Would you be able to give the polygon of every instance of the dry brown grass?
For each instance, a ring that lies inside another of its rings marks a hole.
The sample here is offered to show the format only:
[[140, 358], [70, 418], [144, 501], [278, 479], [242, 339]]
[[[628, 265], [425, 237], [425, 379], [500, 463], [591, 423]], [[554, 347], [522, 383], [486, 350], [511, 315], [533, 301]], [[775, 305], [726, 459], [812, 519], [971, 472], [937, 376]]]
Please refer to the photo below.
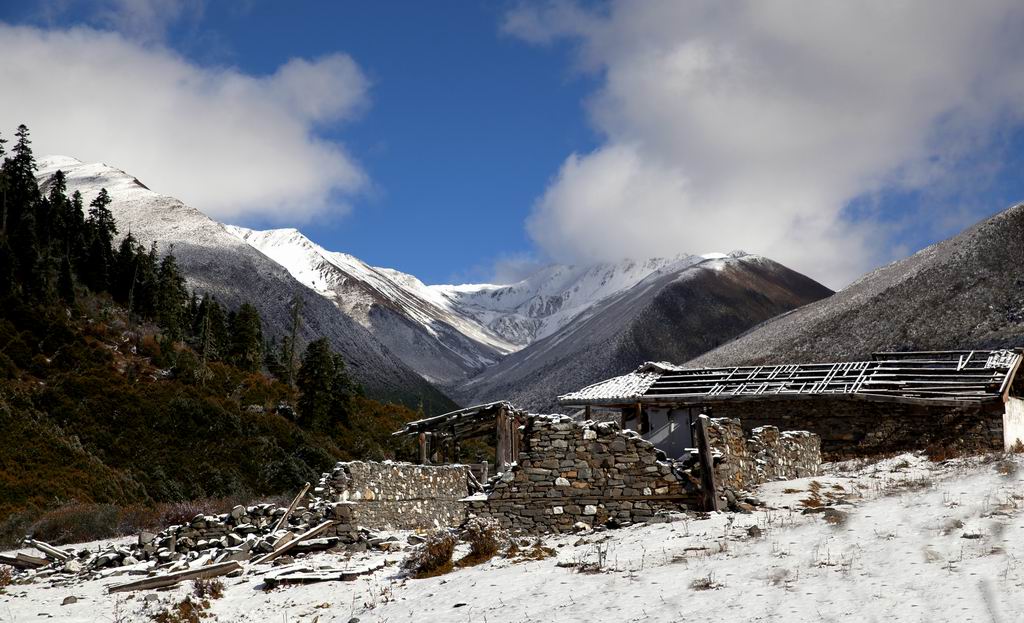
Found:
[[0, 594], [2, 594], [7, 586], [11, 585], [13, 581], [13, 572], [11, 567], [5, 566], [0, 566]]
[[495, 519], [475, 517], [466, 522], [461, 536], [463, 541], [467, 542], [471, 548], [470, 553], [458, 561], [458, 566], [465, 567], [480, 564], [492, 558], [496, 555], [508, 538]]
[[194, 579], [192, 589], [192, 593], [198, 600], [217, 599], [223, 597], [224, 585], [222, 581], [218, 579]]
[[450, 572], [453, 567], [452, 558], [457, 539], [447, 531], [438, 530], [428, 534], [425, 541], [407, 557], [403, 564], [406, 568], [410, 569], [414, 578], [425, 578], [438, 576]]
[[210, 615], [207, 611], [210, 602], [203, 600], [197, 601], [187, 595], [185, 598], [178, 602], [173, 604], [167, 608], [154, 613], [151, 618], [154, 623], [201, 623], [204, 619], [208, 619]]

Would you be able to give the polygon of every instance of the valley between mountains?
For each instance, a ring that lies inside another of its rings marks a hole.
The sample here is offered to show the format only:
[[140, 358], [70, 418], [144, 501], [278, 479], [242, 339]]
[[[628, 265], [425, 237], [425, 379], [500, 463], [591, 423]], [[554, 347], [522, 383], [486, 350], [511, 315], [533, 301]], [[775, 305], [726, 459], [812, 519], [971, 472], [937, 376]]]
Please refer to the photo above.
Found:
[[412, 275], [388, 268], [372, 266], [349, 254], [323, 248], [294, 228], [259, 231], [217, 222], [191, 206], [154, 191], [129, 173], [101, 163], [86, 164], [70, 157], [54, 156], [40, 160], [38, 178], [42, 187], [57, 169], [66, 173], [69, 190], [91, 195], [107, 187], [120, 231], [175, 252], [192, 290], [213, 295], [228, 305], [253, 300], [269, 325], [269, 336], [286, 334], [289, 302], [297, 296], [303, 303], [303, 338], [327, 335], [371, 396], [398, 401], [436, 413], [469, 402], [511, 398], [528, 408], [547, 409], [553, 396], [653, 359], [685, 361], [779, 314], [830, 295], [831, 290], [771, 260], [742, 252], [691, 254], [589, 265], [550, 265], [513, 284], [428, 285]]

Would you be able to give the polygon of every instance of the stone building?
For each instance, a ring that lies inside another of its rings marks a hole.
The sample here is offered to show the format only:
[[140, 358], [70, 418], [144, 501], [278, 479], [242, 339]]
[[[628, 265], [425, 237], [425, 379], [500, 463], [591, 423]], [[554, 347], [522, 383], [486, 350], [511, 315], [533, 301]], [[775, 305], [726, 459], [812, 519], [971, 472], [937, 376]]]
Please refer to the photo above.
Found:
[[746, 432], [768, 425], [785, 430], [808, 430], [820, 436], [822, 452], [827, 459], [938, 446], [977, 450], [1008, 449], [1024, 441], [1024, 379], [1018, 377], [1023, 351], [990, 351], [890, 352], [874, 354], [869, 361], [718, 368], [685, 368], [665, 363], [646, 363], [630, 374], [616, 377], [559, 397], [560, 405], [582, 408], [587, 417], [597, 417], [599, 411], [616, 413], [624, 427], [633, 429], [672, 457], [693, 446], [691, 423], [699, 415], [738, 419]]

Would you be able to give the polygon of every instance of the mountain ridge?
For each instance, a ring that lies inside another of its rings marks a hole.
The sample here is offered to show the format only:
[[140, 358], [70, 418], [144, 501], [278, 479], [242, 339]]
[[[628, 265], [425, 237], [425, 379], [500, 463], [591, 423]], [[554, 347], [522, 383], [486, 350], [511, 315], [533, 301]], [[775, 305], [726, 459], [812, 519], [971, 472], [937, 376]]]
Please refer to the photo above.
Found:
[[154, 240], [162, 253], [172, 248], [190, 289], [213, 294], [223, 304], [234, 308], [247, 301], [256, 306], [265, 322], [264, 331], [267, 336], [287, 334], [290, 323], [288, 305], [293, 298], [301, 299], [303, 306], [302, 340], [307, 342], [322, 336], [327, 337], [349, 365], [352, 375], [372, 397], [400, 402], [415, 409], [421, 405], [430, 413], [452, 408], [454, 404], [447, 396], [408, 367], [357, 323], [337, 313], [330, 303], [292, 278], [288, 271], [229, 232], [224, 225], [177, 199], [154, 192], [139, 180], [124, 171], [102, 163], [85, 163], [67, 156], [50, 156], [38, 159], [37, 178], [44, 189], [52, 173], [61, 170], [66, 174], [69, 193], [79, 189], [88, 200], [105, 187], [113, 200], [110, 206], [122, 236], [130, 232], [145, 245]]

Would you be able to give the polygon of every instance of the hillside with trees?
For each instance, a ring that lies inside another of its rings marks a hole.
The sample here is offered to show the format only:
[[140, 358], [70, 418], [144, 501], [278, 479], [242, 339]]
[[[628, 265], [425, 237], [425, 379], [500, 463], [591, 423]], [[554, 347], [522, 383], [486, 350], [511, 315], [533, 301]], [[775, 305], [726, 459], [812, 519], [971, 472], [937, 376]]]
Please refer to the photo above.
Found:
[[126, 507], [142, 513], [163, 503], [210, 498], [248, 499], [292, 491], [342, 459], [413, 457], [411, 449], [394, 445], [388, 433], [421, 414], [404, 406], [370, 400], [349, 376], [344, 361], [324, 339], [300, 345], [301, 304], [294, 302], [291, 334], [267, 337], [257, 308], [248, 302], [229, 310], [212, 297], [189, 292], [173, 253], [159, 254], [154, 241], [139, 241], [129, 232], [120, 238], [105, 189], [92, 198], [68, 193], [62, 172], [55, 173], [41, 193], [28, 128], [20, 126], [8, 155], [0, 138], [0, 201], [0, 457], [0, 539], [12, 540], [68, 507], [100, 509], [123, 521]]

